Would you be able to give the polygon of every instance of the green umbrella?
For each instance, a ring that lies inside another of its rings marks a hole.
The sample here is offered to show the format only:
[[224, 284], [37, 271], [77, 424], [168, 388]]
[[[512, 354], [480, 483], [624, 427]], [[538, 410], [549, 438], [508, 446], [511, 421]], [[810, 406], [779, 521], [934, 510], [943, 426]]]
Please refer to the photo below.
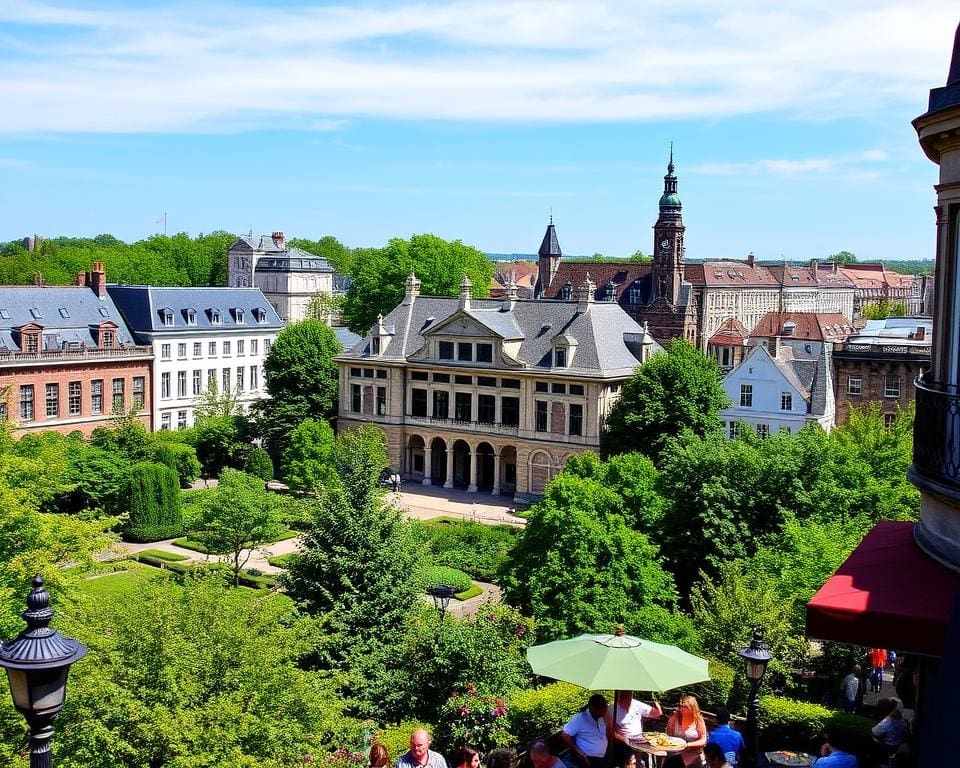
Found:
[[621, 629], [615, 634], [585, 634], [575, 638], [556, 641], [527, 649], [527, 658], [535, 674], [572, 683], [591, 690], [615, 689], [660, 692], [708, 680], [708, 662], [671, 645], [666, 645], [623, 634]]

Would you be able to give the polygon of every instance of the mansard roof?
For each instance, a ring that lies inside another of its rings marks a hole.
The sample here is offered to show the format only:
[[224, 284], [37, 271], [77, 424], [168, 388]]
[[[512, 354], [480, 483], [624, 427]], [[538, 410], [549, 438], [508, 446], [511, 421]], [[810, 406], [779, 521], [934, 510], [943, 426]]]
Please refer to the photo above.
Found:
[[[786, 312], [767, 312], [750, 334], [750, 338], [769, 338], [778, 336], [786, 338], [832, 342], [844, 340], [856, 331], [854, 326], [840, 313]], [[785, 333], [783, 327], [788, 324], [793, 324], [793, 333]]]
[[599, 290], [611, 282], [616, 286], [616, 297], [618, 301], [633, 283], [651, 274], [651, 264], [626, 261], [569, 262], [561, 262], [553, 281], [544, 294], [544, 298], [551, 299], [558, 298], [563, 287], [568, 280], [574, 288], [583, 283], [588, 275]]

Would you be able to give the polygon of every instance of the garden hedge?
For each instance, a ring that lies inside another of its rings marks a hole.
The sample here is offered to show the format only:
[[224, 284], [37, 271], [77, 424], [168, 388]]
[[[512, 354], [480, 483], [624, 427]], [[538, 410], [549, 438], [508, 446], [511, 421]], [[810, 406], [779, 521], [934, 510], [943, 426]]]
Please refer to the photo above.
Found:
[[150, 557], [170, 562], [188, 560], [187, 556], [181, 554], [169, 552], [164, 550], [154, 549], [144, 549], [138, 553], [138, 558], [146, 557]]
[[[526, 744], [540, 737], [544, 737], [557, 731], [578, 711], [586, 705], [591, 692], [573, 684], [562, 682], [555, 682], [539, 688], [521, 690], [511, 696], [507, 702], [507, 715], [510, 731], [517, 743]], [[612, 701], [612, 692], [606, 692], [608, 701]]]
[[409, 750], [410, 736], [414, 730], [424, 729], [431, 733], [433, 728], [428, 724], [417, 721], [403, 721], [403, 722], [383, 728], [377, 730], [374, 736], [374, 741], [385, 746], [389, 753], [392, 762], [400, 756]]
[[419, 578], [420, 586], [424, 590], [433, 585], [445, 584], [453, 588], [455, 593], [465, 592], [471, 588], [472, 582], [470, 575], [461, 570], [451, 567], [434, 565], [423, 568], [420, 573]]
[[132, 541], [156, 541], [181, 535], [183, 525], [179, 481], [176, 473], [166, 465], [150, 462], [139, 462], [131, 466], [125, 474], [118, 500], [121, 505], [128, 505], [129, 516], [124, 529], [125, 536]]
[[463, 570], [473, 578], [483, 581], [494, 581], [516, 539], [519, 529], [504, 525], [487, 525], [469, 521], [440, 517], [419, 524], [419, 529], [428, 550], [430, 560], [436, 565], [443, 565]]
[[874, 724], [870, 718], [830, 709], [821, 705], [775, 696], [761, 696], [760, 701], [759, 721], [764, 730], [763, 741], [766, 748], [783, 748], [807, 751], [811, 749], [815, 740], [829, 733], [833, 735], [841, 746], [846, 746], [849, 750], [864, 754], [874, 750], [871, 729]]
[[197, 458], [195, 449], [191, 446], [184, 443], [170, 442], [157, 442], [152, 449], [152, 461], [166, 465], [177, 473], [179, 482], [182, 487], [187, 487], [200, 476], [201, 466]]

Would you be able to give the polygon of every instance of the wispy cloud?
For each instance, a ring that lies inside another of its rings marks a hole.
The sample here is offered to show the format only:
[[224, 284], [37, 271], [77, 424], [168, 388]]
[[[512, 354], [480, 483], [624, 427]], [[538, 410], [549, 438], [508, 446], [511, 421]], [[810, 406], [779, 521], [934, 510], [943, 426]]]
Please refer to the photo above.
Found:
[[228, 131], [281, 126], [334, 131], [359, 118], [550, 122], [636, 121], [778, 113], [821, 119], [873, 115], [894, 107], [919, 107], [924, 90], [942, 81], [956, 10], [945, 0], [865, 0], [784, 2], [774, 7], [756, 0], [678, 0], [670, 3], [624, 0], [445, 0], [282, 7], [227, 3], [171, 4], [164, 7], [21, 2], [0, 4], [6, 54], [0, 51], [0, 92], [6, 109], [0, 132], [127, 132]]
[[842, 175], [848, 178], [874, 178], [880, 175], [881, 169], [878, 165], [887, 160], [887, 153], [877, 148], [858, 153], [828, 157], [759, 159], [754, 161], [738, 163], [704, 163], [693, 165], [687, 169], [689, 173], [710, 176], [769, 176], [775, 178], [822, 177], [830, 175]]

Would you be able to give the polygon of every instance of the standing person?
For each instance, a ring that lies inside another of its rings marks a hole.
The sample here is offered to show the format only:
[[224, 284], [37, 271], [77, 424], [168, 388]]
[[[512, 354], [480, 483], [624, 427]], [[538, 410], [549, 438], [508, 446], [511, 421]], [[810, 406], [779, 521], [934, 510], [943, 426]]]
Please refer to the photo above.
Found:
[[622, 759], [630, 749], [630, 742], [642, 738], [643, 734], [643, 718], [648, 717], [658, 718], [663, 715], [659, 704], [655, 698], [652, 705], [647, 704], [633, 697], [633, 692], [629, 690], [623, 690], [618, 693], [614, 708], [614, 714], [610, 722], [610, 738], [616, 742], [617, 752], [614, 756], [618, 761]]
[[704, 760], [707, 768], [732, 768], [731, 764], [726, 760], [720, 746], [715, 742], [708, 742], [705, 745], [703, 750]]
[[719, 746], [726, 762], [735, 767], [740, 760], [741, 755], [745, 749], [745, 745], [742, 735], [730, 726], [730, 712], [724, 708], [718, 708], [716, 715], [718, 725], [708, 736], [706, 745], [715, 744]]
[[479, 768], [480, 764], [480, 759], [479, 752], [474, 748], [464, 744], [453, 756], [451, 764], [452, 768]]
[[871, 670], [869, 677], [870, 688], [875, 692], [879, 692], [882, 688], [883, 676], [883, 671], [887, 663], [887, 650], [880, 648], [871, 648], [868, 652], [868, 658]]
[[681, 698], [680, 703], [668, 721], [666, 729], [667, 735], [682, 738], [687, 742], [686, 748], [677, 755], [672, 756], [664, 764], [665, 768], [670, 763], [674, 765], [699, 768], [703, 765], [702, 756], [702, 748], [706, 742], [707, 732], [704, 720], [696, 698], [690, 694]]
[[400, 756], [396, 762], [394, 768], [448, 768], [445, 758], [440, 754], [429, 749], [431, 742], [430, 734], [426, 730], [418, 729], [411, 734], [409, 751]]
[[606, 716], [608, 712], [608, 704], [603, 694], [594, 694], [589, 698], [587, 707], [576, 714], [565, 724], [561, 732], [561, 740], [569, 749], [573, 765], [588, 768], [607, 768], [607, 760], [606, 756], [608, 744]]
[[378, 742], [371, 745], [368, 762], [369, 768], [388, 768], [391, 763], [388, 748], [384, 745]]
[[842, 702], [841, 703], [842, 709], [847, 712], [854, 712], [856, 708], [858, 695], [860, 686], [860, 677], [861, 667], [855, 663], [841, 683]]

